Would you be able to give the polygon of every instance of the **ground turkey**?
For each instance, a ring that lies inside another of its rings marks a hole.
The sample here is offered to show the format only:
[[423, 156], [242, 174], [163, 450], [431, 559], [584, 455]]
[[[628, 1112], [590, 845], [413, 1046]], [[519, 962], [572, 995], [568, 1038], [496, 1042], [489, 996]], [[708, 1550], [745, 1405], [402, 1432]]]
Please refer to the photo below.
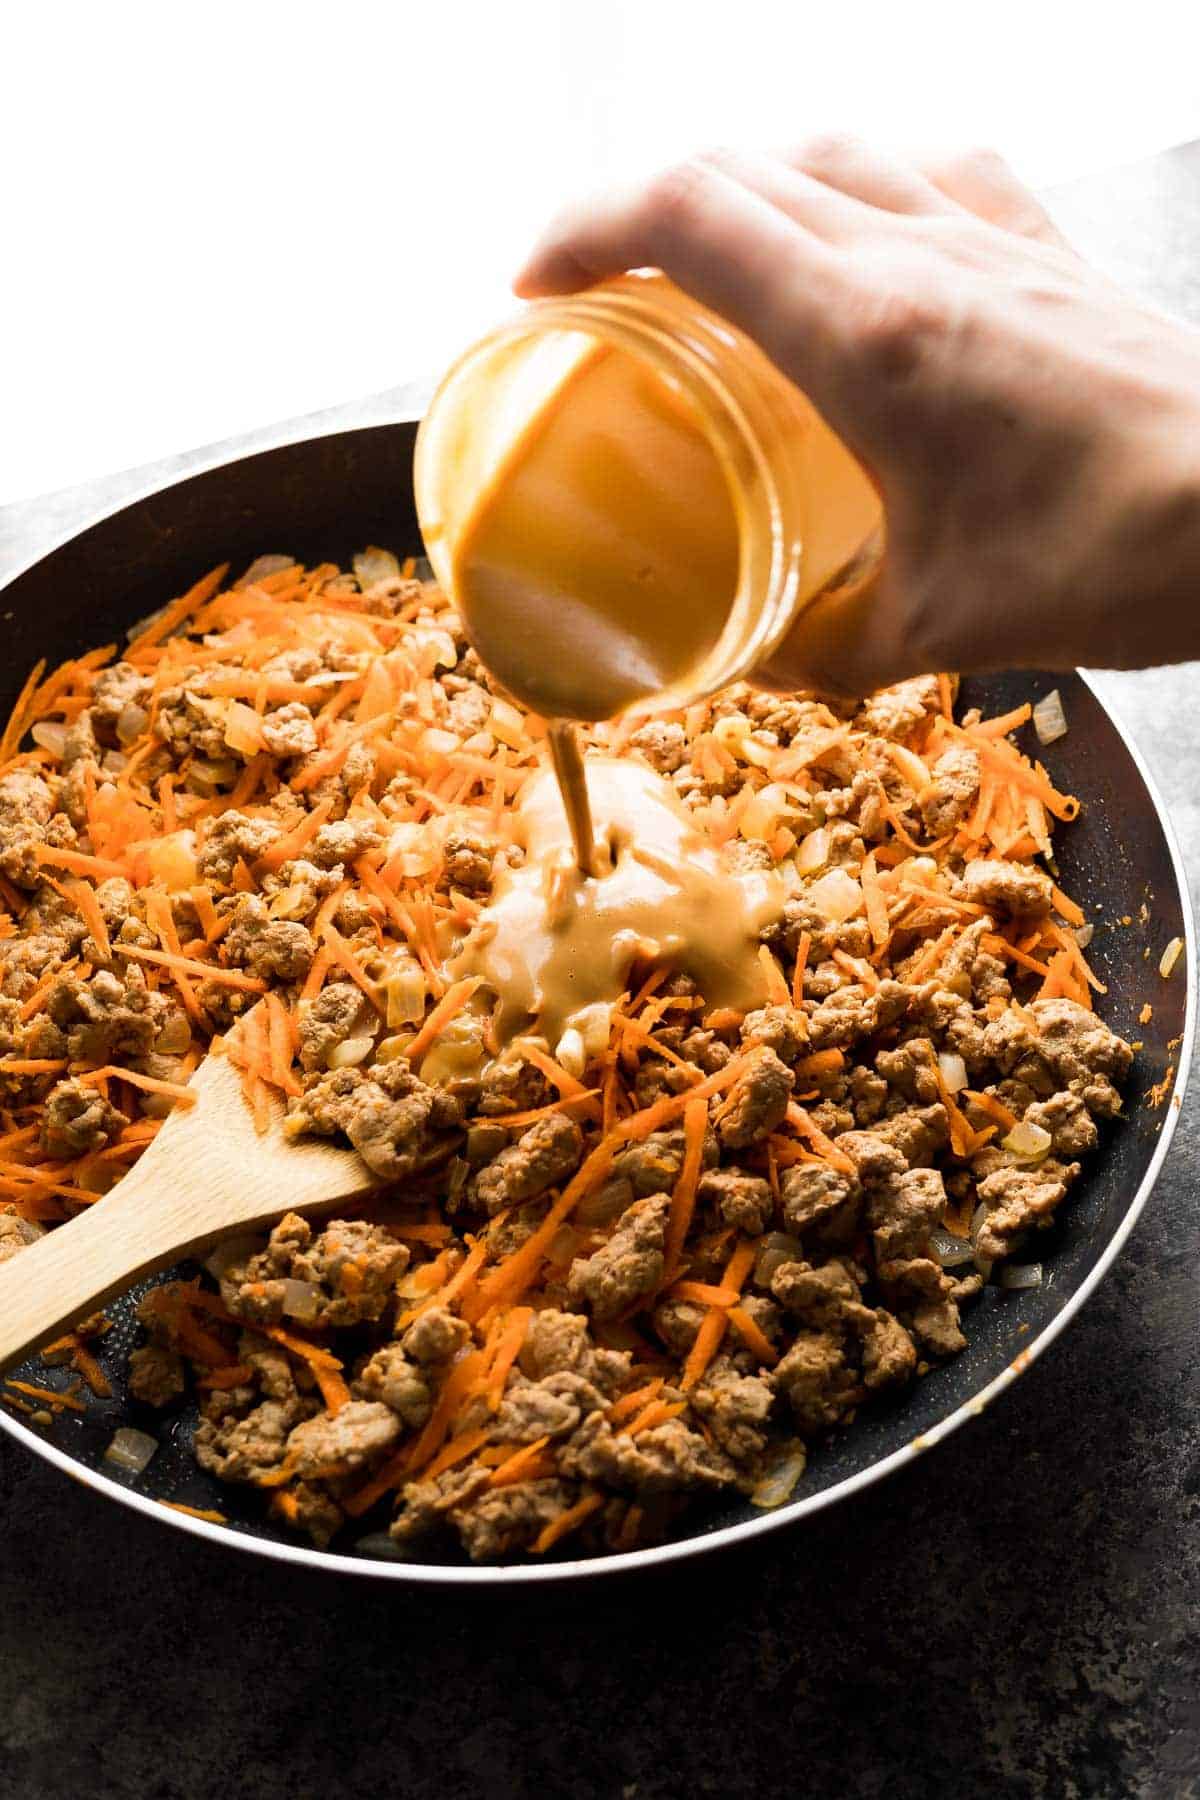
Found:
[[0, 779], [0, 873], [19, 885], [33, 889], [40, 878], [40, 870], [33, 853], [35, 848], [46, 841], [46, 828], [54, 810], [49, 786], [41, 776], [29, 769], [17, 768]]
[[61, 1158], [71, 1158], [102, 1148], [115, 1141], [130, 1120], [106, 1100], [95, 1086], [75, 1078], [59, 1081], [49, 1093], [41, 1126], [41, 1146], [48, 1155]]
[[342, 1327], [378, 1318], [392, 1297], [395, 1280], [407, 1266], [410, 1252], [383, 1228], [360, 1220], [333, 1220], [315, 1238], [310, 1224], [296, 1214], [287, 1214], [274, 1229], [265, 1250], [231, 1266], [221, 1278], [222, 1297], [228, 1309], [251, 1324], [278, 1323], [283, 1316], [287, 1279], [311, 1284], [311, 1313], [302, 1320], [306, 1325]]
[[579, 1491], [554, 1478], [512, 1484], [483, 1492], [468, 1503], [461, 1503], [450, 1511], [449, 1518], [459, 1533], [465, 1548], [473, 1560], [487, 1560], [530, 1548], [540, 1533], [580, 1498]]
[[350, 1473], [379, 1458], [395, 1442], [401, 1431], [401, 1420], [387, 1405], [364, 1400], [350, 1400], [335, 1413], [322, 1412], [295, 1427], [287, 1440], [286, 1457], [300, 1477], [312, 1479], [332, 1472]]
[[378, 1402], [389, 1408], [411, 1429], [419, 1429], [426, 1423], [432, 1410], [433, 1400], [428, 1374], [411, 1360], [399, 1343], [389, 1343], [374, 1353], [359, 1371], [352, 1385], [352, 1392], [361, 1399]]
[[737, 1471], [729, 1458], [678, 1417], [642, 1431], [635, 1438], [609, 1424], [601, 1414], [595, 1414], [585, 1421], [560, 1453], [559, 1466], [563, 1475], [635, 1493], [668, 1492], [673, 1489], [720, 1488], [734, 1484]]
[[233, 923], [224, 940], [225, 949], [230, 963], [248, 968], [260, 978], [299, 982], [307, 974], [315, 954], [315, 943], [304, 924], [270, 917], [266, 902], [257, 895], [246, 894], [239, 899], [234, 912]]
[[176, 1351], [150, 1342], [132, 1351], [129, 1357], [129, 1390], [135, 1400], [155, 1408], [165, 1408], [184, 1393], [186, 1385], [184, 1360]]
[[766, 1426], [774, 1402], [774, 1382], [768, 1374], [748, 1375], [740, 1373], [728, 1358], [720, 1358], [712, 1364], [701, 1382], [689, 1395], [691, 1408], [707, 1426], [719, 1448], [738, 1463], [752, 1462], [767, 1446]]
[[663, 1279], [665, 1230], [670, 1202], [666, 1197], [639, 1200], [624, 1213], [610, 1240], [587, 1258], [572, 1263], [567, 1286], [572, 1299], [588, 1306], [593, 1318], [601, 1321], [616, 1318], [659, 1287]]
[[360, 989], [350, 981], [334, 981], [327, 984], [313, 1000], [301, 1003], [299, 1029], [301, 1066], [310, 1073], [329, 1067], [331, 1053], [341, 1044], [358, 1033], [371, 1019], [369, 1006]]
[[587, 1317], [553, 1308], [536, 1311], [530, 1323], [518, 1360], [522, 1372], [535, 1379], [564, 1371], [580, 1374], [608, 1397], [615, 1393], [627, 1376], [631, 1360], [629, 1352], [599, 1348], [592, 1342]]
[[262, 736], [267, 749], [275, 756], [288, 757], [307, 755], [317, 751], [318, 741], [315, 724], [310, 709], [302, 703], [293, 702], [266, 714], [262, 721]]
[[769, 1183], [766, 1179], [750, 1175], [736, 1168], [707, 1171], [701, 1177], [696, 1191], [699, 1202], [713, 1205], [724, 1222], [752, 1236], [758, 1236], [767, 1230], [772, 1218], [774, 1203]]
[[48, 1015], [65, 1033], [69, 1058], [98, 1064], [141, 1057], [150, 1052], [170, 1009], [168, 1001], [161, 995], [148, 989], [140, 967], [128, 966], [123, 980], [107, 970], [99, 970], [86, 981], [73, 974], [64, 974], [54, 983], [47, 1000]]
[[671, 775], [688, 760], [689, 753], [686, 735], [683, 726], [676, 722], [652, 720], [633, 733], [629, 740], [629, 748], [639, 753], [659, 774]]
[[280, 829], [268, 819], [252, 817], [230, 809], [215, 820], [198, 855], [198, 870], [204, 879], [219, 886], [229, 886], [238, 861], [242, 860], [251, 866], [280, 836]]
[[462, 1103], [451, 1094], [420, 1082], [403, 1059], [374, 1066], [369, 1077], [353, 1067], [310, 1078], [303, 1097], [291, 1100], [284, 1131], [291, 1137], [310, 1133], [329, 1137], [343, 1131], [371, 1170], [386, 1180], [399, 1180], [444, 1162], [460, 1141], [463, 1112]]
[[475, 1191], [478, 1201], [491, 1216], [507, 1207], [534, 1198], [570, 1176], [578, 1166], [582, 1153], [582, 1134], [578, 1125], [564, 1114], [551, 1114], [534, 1122], [516, 1141], [501, 1151], [476, 1177]]
[[978, 859], [967, 863], [962, 876], [962, 890], [964, 898], [999, 916], [1035, 917], [1048, 915], [1052, 906], [1053, 886], [1049, 876], [1033, 866], [1018, 865], [1001, 860]]
[[792, 1064], [808, 1047], [808, 1023], [805, 1014], [794, 1006], [774, 1005], [746, 1015], [742, 1030], [743, 1040], [746, 1044], [760, 1043], [768, 1047], [785, 1063]]
[[968, 744], [951, 744], [937, 759], [933, 765], [929, 784], [921, 794], [918, 802], [926, 830], [934, 838], [956, 831], [974, 811], [981, 779], [981, 765], [978, 752]]
[[740, 1149], [756, 1143], [778, 1127], [784, 1119], [795, 1081], [793, 1073], [771, 1049], [764, 1048], [757, 1054], [747, 1070], [734, 1084], [720, 1113], [717, 1128], [721, 1144], [728, 1149]]

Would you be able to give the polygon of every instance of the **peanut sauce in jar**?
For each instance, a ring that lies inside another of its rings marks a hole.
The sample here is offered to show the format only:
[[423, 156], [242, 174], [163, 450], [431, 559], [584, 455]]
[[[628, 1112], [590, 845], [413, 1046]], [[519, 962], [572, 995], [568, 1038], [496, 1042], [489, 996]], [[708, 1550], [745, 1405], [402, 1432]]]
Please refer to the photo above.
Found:
[[519, 796], [517, 826], [526, 862], [505, 874], [458, 959], [458, 972], [481, 974], [498, 997], [501, 1039], [535, 1028], [553, 1044], [565, 1021], [588, 1004], [619, 998], [634, 966], [657, 960], [692, 976], [711, 1004], [747, 1010], [767, 998], [759, 935], [784, 904], [784, 880], [767, 870], [739, 876], [693, 826], [672, 785], [642, 765], [582, 756], [570, 721], [601, 721], [632, 710], [682, 706], [747, 676], [768, 659], [803, 606], [832, 589], [869, 578], [882, 554], [882, 511], [872, 482], [808, 402], [749, 340], [658, 276], [629, 276], [565, 300], [540, 301], [467, 353], [444, 380], [418, 435], [414, 475], [418, 512], [430, 560], [484, 663], [506, 691], [548, 720], [553, 769]]

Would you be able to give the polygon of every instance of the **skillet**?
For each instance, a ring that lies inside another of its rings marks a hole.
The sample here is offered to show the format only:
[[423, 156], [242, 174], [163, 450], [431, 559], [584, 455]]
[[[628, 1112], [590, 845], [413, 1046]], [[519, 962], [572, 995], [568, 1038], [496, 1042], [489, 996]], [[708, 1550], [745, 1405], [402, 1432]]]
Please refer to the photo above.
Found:
[[[1127, 1094], [1125, 1123], [1107, 1134], [1053, 1227], [1036, 1241], [1045, 1276], [1039, 1288], [1009, 1293], [989, 1286], [964, 1315], [968, 1349], [918, 1382], [905, 1399], [862, 1414], [852, 1427], [814, 1455], [791, 1503], [767, 1513], [739, 1498], [693, 1512], [680, 1539], [653, 1548], [595, 1559], [471, 1566], [457, 1555], [395, 1561], [352, 1545], [319, 1552], [286, 1536], [269, 1520], [255, 1491], [220, 1485], [197, 1468], [189, 1449], [194, 1413], [160, 1416], [128, 1400], [123, 1357], [138, 1335], [133, 1311], [144, 1284], [106, 1309], [115, 1323], [100, 1351], [114, 1396], [38, 1430], [0, 1409], [0, 1429], [83, 1484], [173, 1526], [247, 1551], [311, 1567], [408, 1583], [501, 1585], [597, 1575], [667, 1563], [781, 1527], [851, 1495], [930, 1447], [987, 1406], [1065, 1327], [1104, 1278], [1150, 1195], [1176, 1124], [1191, 1052], [1195, 1010], [1193, 929], [1181, 859], [1160, 799], [1137, 750], [1082, 674], [1013, 673], [966, 682], [963, 701], [996, 714], [1058, 686], [1069, 723], [1069, 735], [1045, 753], [1055, 784], [1082, 797], [1082, 816], [1056, 840], [1061, 883], [1097, 922], [1088, 957], [1108, 987], [1103, 1016], [1123, 1036], [1140, 1042]], [[40, 655], [55, 663], [123, 633], [221, 559], [243, 568], [260, 552], [284, 552], [306, 562], [339, 561], [373, 542], [403, 554], [420, 551], [411, 480], [414, 418], [302, 438], [203, 469], [103, 516], [18, 573], [0, 593], [7, 651], [0, 675], [0, 715], [6, 715], [29, 668]], [[161, 1447], [140, 1477], [122, 1476], [103, 1457], [114, 1431], [125, 1423], [153, 1432]], [[1175, 936], [1186, 939], [1186, 955], [1166, 982], [1157, 974], [1160, 952]], [[163, 1502], [221, 1511], [229, 1522], [218, 1525], [170, 1509]], [[1136, 1016], [1149, 999], [1154, 1016], [1143, 1026]], [[1166, 1084], [1159, 1105], [1147, 1099], [1155, 1084]], [[12, 1372], [36, 1381], [38, 1364]]]

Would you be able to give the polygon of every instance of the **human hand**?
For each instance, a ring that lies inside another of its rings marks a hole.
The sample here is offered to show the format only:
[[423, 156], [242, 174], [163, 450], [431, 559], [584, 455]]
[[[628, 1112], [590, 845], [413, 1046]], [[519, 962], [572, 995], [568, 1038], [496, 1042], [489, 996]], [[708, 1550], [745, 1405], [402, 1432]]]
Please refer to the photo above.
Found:
[[514, 284], [523, 297], [571, 292], [631, 267], [653, 266], [750, 335], [810, 398], [878, 482], [887, 517], [887, 551], [878, 577], [857, 595], [816, 601], [803, 615], [763, 676], [775, 686], [813, 685], [852, 694], [936, 668], [982, 671], [1007, 667], [1134, 666], [1200, 656], [1200, 334], [1140, 304], [1082, 261], [1000, 159], [982, 152], [943, 162], [907, 163], [838, 138], [774, 160], [725, 150], [696, 158], [638, 186], [573, 207], [551, 226]]

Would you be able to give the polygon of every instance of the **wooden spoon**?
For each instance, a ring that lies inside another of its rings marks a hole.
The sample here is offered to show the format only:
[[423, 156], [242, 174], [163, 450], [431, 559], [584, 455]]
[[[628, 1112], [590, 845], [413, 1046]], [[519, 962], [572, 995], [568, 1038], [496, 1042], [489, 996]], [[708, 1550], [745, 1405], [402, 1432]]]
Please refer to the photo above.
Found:
[[242, 1094], [239, 1073], [226, 1056], [209, 1055], [189, 1082], [196, 1103], [176, 1107], [136, 1164], [104, 1199], [0, 1265], [0, 1370], [23, 1357], [148, 1272], [206, 1249], [229, 1232], [257, 1227], [289, 1210], [306, 1213], [371, 1188], [377, 1181], [356, 1153], [318, 1139], [288, 1140], [281, 1134], [282, 1109], [277, 1109], [271, 1128], [260, 1136]]

